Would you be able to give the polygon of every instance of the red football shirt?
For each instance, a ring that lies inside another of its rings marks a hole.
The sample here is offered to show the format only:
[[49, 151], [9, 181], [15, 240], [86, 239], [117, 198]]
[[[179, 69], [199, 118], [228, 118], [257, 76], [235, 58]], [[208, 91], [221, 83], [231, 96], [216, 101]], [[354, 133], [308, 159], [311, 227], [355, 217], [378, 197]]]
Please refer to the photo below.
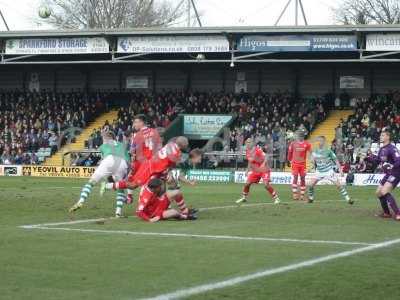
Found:
[[162, 173], [168, 170], [169, 169], [174, 167], [180, 162], [182, 153], [178, 146], [175, 142], [170, 142], [158, 151], [157, 155], [153, 159], [151, 164], [152, 172], [153, 173]]
[[[246, 149], [246, 159], [248, 160], [250, 169], [253, 171], [260, 172], [268, 170], [268, 165], [267, 165], [265, 160], [266, 156], [264, 152], [261, 147], [257, 146], [254, 146], [256, 147]], [[267, 168], [266, 169], [261, 167], [265, 166]]]
[[290, 144], [288, 151], [288, 160], [293, 164], [301, 165], [305, 165], [306, 164], [307, 156], [307, 152], [310, 152], [312, 149], [312, 144], [306, 141], [299, 142], [301, 141], [295, 141]]
[[138, 132], [133, 135], [131, 143], [132, 145], [132, 151], [135, 156], [135, 160], [142, 161], [146, 159], [148, 160], [152, 158], [154, 154], [156, 154], [159, 149], [161, 144], [161, 140], [159, 134], [157, 130], [153, 128], [144, 127]]

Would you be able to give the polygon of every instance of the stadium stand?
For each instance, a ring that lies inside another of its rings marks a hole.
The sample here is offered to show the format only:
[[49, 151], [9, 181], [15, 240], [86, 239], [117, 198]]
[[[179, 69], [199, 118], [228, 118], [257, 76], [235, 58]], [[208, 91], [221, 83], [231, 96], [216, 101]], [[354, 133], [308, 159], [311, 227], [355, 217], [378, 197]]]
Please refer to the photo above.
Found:
[[[63, 156], [66, 152], [71, 151], [75, 151], [84, 149], [88, 140], [94, 131], [96, 135], [95, 141], [99, 147], [102, 143], [102, 139], [100, 133], [100, 131], [96, 131], [96, 128], [101, 128], [103, 124], [108, 124], [109, 122], [117, 117], [118, 111], [112, 110], [102, 114], [91, 122], [88, 126], [81, 131], [79, 135], [75, 137], [73, 143], [66, 144], [53, 155], [46, 160], [46, 164], [51, 165], [63, 165]], [[75, 161], [79, 161], [78, 157], [74, 158], [70, 162]], [[93, 164], [97, 163], [98, 160], [93, 160]], [[87, 158], [92, 158], [89, 154]]]
[[379, 137], [383, 128], [388, 128], [392, 133], [392, 140], [400, 150], [400, 112], [398, 108], [400, 103], [400, 91], [392, 90], [385, 94], [371, 97], [353, 97], [350, 101], [354, 109], [354, 114], [349, 115], [347, 118], [342, 118], [336, 130], [335, 140], [333, 142], [333, 147], [337, 154], [342, 157], [342, 160], [360, 172], [374, 171], [373, 159], [369, 159], [372, 153], [376, 153], [379, 148]]
[[[93, 130], [85, 144], [87, 149], [97, 149], [102, 143], [100, 132], [104, 126], [108, 126], [121, 142], [132, 130], [133, 115], [144, 114], [148, 116], [152, 127], [166, 128], [180, 114], [186, 113], [191, 114], [216, 114], [227, 113], [237, 115], [236, 120], [231, 126], [230, 137], [221, 150], [232, 152], [238, 151], [247, 137], [252, 137], [261, 143], [271, 142], [273, 155], [282, 165], [286, 160], [285, 156], [278, 158], [283, 139], [284, 144], [292, 139], [296, 130], [301, 127], [307, 134], [313, 131], [317, 124], [326, 119], [328, 110], [325, 99], [321, 97], [298, 99], [291, 93], [278, 91], [271, 93], [241, 93], [243, 94], [200, 92], [177, 92], [169, 91], [152, 95], [138, 92], [130, 95], [129, 105], [121, 107], [118, 112], [118, 117], [111, 122], [109, 118], [100, 126]], [[81, 157], [76, 157], [74, 161], [80, 164], [86, 164], [86, 160]]]
[[[389, 127], [393, 133], [393, 141], [400, 149], [400, 112], [398, 108], [400, 100], [400, 91], [391, 91], [383, 95], [371, 97], [353, 97], [348, 101], [351, 109], [329, 111], [324, 97], [297, 99], [290, 92], [258, 93], [246, 93], [238, 94], [218, 92], [201, 92], [165, 91], [153, 94], [138, 92], [124, 94], [129, 105], [117, 104], [119, 109], [104, 113], [106, 108], [101, 98], [111, 99], [99, 94], [88, 95], [77, 92], [65, 93], [12, 91], [0, 93], [0, 164], [39, 164], [58, 165], [62, 164], [62, 153], [66, 150], [97, 149], [102, 142], [100, 134], [101, 127], [108, 126], [122, 141], [132, 130], [132, 116], [141, 113], [148, 115], [152, 127], [167, 128], [180, 113], [202, 113], [206, 114], [221, 113], [234, 113], [237, 117], [231, 128], [231, 136], [223, 151], [236, 152], [247, 137], [254, 137], [260, 142], [273, 141], [274, 156], [278, 155], [279, 142], [284, 138], [287, 142], [291, 140], [296, 128], [302, 128], [310, 134], [309, 139], [324, 134], [332, 143], [332, 147], [344, 164], [360, 172], [375, 170], [372, 161], [367, 158], [379, 148], [379, 135], [383, 127]], [[99, 158], [94, 154], [72, 156], [70, 161], [71, 165], [95, 165]], [[65, 133], [72, 127], [83, 128], [81, 134], [73, 139], [74, 143], [64, 145], [69, 136]]]
[[105, 110], [105, 106], [100, 99], [100, 95], [87, 95], [79, 92], [61, 93], [55, 93], [47, 91], [33, 92], [12, 91], [12, 92], [0, 92], [0, 164], [39, 164], [45, 161], [46, 158], [57, 151], [60, 146], [69, 138], [65, 133], [72, 127], [83, 128]]
[[[296, 99], [290, 92], [284, 92], [248, 94], [243, 94], [198, 92], [189, 93], [179, 92], [165, 92], [151, 96], [147, 94], [137, 93], [133, 94], [129, 106], [120, 108], [118, 115], [118, 119], [103, 125], [110, 127], [121, 140], [126, 132], [132, 130], [133, 115], [144, 113], [148, 116], [152, 126], [166, 128], [175, 118], [179, 114], [219, 114], [223, 113], [234, 114], [238, 117], [232, 128], [232, 142], [227, 147], [233, 150], [237, 149], [237, 141], [251, 136], [257, 137], [262, 141], [269, 137], [276, 142], [285, 131], [290, 139], [294, 130], [299, 127], [304, 129], [307, 133], [311, 132], [317, 124], [326, 118], [327, 111], [322, 98]], [[87, 144], [88, 148], [97, 148], [99, 144], [98, 140], [100, 128], [98, 128], [89, 139]]]

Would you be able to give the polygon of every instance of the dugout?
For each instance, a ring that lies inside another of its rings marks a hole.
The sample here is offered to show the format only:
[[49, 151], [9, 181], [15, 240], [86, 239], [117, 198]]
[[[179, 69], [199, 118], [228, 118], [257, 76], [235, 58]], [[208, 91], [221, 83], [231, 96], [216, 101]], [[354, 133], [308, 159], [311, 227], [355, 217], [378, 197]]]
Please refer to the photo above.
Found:
[[136, 89], [154, 91], [185, 89], [234, 92], [243, 89], [250, 93], [281, 90], [287, 90], [302, 97], [319, 96], [330, 93], [336, 96], [345, 90], [352, 96], [366, 96], [383, 93], [398, 88], [400, 77], [398, 65], [400, 61], [400, 27], [396, 25], [367, 25], [359, 26], [237, 27], [203, 28], [175, 28], [86, 31], [48, 31], [0, 32], [1, 61], [0, 66], [0, 90], [22, 89], [27, 90], [35, 87], [32, 81], [37, 81], [36, 88], [60, 91], [83, 90], [113, 90], [117, 92]]

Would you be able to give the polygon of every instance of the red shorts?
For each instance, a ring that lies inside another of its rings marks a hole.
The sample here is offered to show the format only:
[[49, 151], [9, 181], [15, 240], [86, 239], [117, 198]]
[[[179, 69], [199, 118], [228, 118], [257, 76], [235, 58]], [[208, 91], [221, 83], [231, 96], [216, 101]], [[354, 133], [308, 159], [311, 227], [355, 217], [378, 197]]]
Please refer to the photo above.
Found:
[[154, 217], [158, 217], [161, 219], [163, 219], [163, 213], [169, 208], [170, 204], [170, 202], [166, 194], [165, 194], [159, 198], [157, 206], [156, 206], [150, 214], [152, 218]]
[[302, 164], [292, 164], [292, 175], [297, 176], [302, 176], [300, 177], [306, 176], [306, 165]]
[[129, 182], [133, 182], [133, 178], [135, 174], [138, 170], [140, 167], [142, 163], [141, 161], [136, 160], [132, 162], [131, 163], [131, 169], [129, 175], [127, 179]]
[[151, 170], [151, 166], [150, 161], [146, 161], [141, 163], [140, 162], [140, 166], [136, 171], [136, 172], [132, 174], [128, 180], [130, 182], [138, 184], [140, 186], [141, 186], [147, 183], [151, 178], [152, 173]]
[[132, 162], [131, 165], [131, 173], [133, 173], [134, 174], [140, 167], [142, 163], [142, 161], [141, 161], [136, 160]]
[[166, 180], [168, 173], [167, 171], [162, 173], [154, 173], [152, 170], [152, 166], [150, 161], [147, 161], [140, 164], [140, 167], [133, 175], [129, 176], [128, 181], [132, 183], [134, 183], [140, 186], [142, 186], [148, 183], [151, 179], [158, 178], [163, 179], [161, 180]]
[[270, 182], [270, 171], [261, 173], [259, 172], [249, 171], [247, 175], [247, 183], [259, 183], [262, 178], [263, 183], [266, 184]]

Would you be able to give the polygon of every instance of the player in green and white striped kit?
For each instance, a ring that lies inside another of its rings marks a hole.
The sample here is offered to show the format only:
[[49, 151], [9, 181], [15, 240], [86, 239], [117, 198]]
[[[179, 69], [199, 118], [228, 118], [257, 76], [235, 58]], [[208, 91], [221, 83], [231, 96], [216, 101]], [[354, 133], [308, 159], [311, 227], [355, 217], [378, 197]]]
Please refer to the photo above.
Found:
[[[100, 164], [89, 180], [82, 189], [79, 200], [75, 205], [71, 207], [70, 212], [73, 212], [83, 207], [92, 190], [93, 186], [102, 180], [107, 180], [111, 175], [116, 182], [123, 179], [127, 176], [130, 157], [126, 145], [116, 141], [113, 132], [107, 131], [102, 133], [103, 143], [99, 149], [101, 153], [102, 157]], [[126, 200], [125, 190], [118, 190], [116, 200], [116, 217], [122, 217], [122, 208]]]
[[[341, 182], [340, 179], [343, 175], [339, 162], [336, 156], [333, 151], [325, 147], [326, 138], [323, 136], [319, 136], [317, 139], [318, 144], [318, 148], [314, 150], [311, 155], [312, 160], [314, 164], [316, 175], [311, 181], [309, 185], [309, 193], [308, 200], [310, 203], [314, 201], [314, 188], [317, 183], [322, 180], [327, 180], [331, 182], [336, 185], [339, 191], [342, 196], [349, 204], [353, 204], [355, 202], [349, 196], [345, 187]], [[336, 166], [340, 172], [340, 177], [336, 173], [334, 169]]]

